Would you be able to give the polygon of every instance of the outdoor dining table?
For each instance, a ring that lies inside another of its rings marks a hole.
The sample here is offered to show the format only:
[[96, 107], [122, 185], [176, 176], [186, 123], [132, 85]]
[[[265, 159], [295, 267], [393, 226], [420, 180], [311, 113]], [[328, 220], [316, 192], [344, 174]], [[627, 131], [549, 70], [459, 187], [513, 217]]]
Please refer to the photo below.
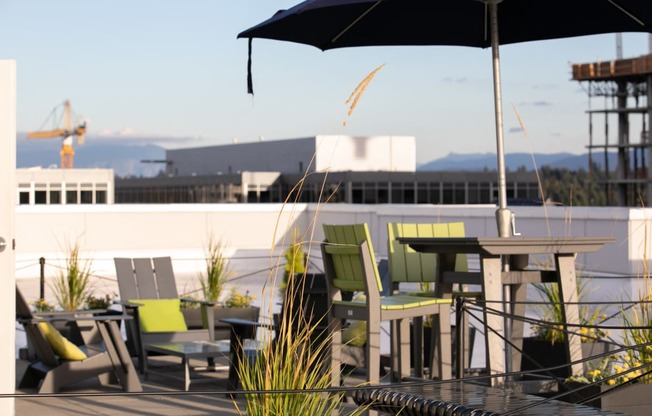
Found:
[[[472, 284], [481, 285], [481, 292], [486, 306], [483, 311], [485, 329], [486, 365], [490, 375], [497, 375], [520, 370], [520, 364], [524, 324], [522, 320], [511, 320], [511, 330], [506, 339], [503, 290], [505, 284], [509, 289], [509, 302], [511, 316], [523, 316], [525, 311], [526, 284], [552, 282], [558, 283], [563, 306], [564, 325], [568, 325], [567, 340], [567, 356], [572, 363], [582, 359], [581, 338], [578, 334], [579, 312], [575, 264], [576, 254], [597, 252], [602, 246], [616, 239], [609, 237], [520, 237], [504, 238], [482, 237], [447, 238], [419, 237], [399, 237], [398, 242], [408, 244], [414, 251], [437, 254], [437, 283], [435, 287], [435, 296], [452, 297], [453, 284]], [[455, 259], [458, 254], [479, 254], [480, 272], [455, 272]], [[529, 256], [534, 254], [551, 255], [553, 260], [548, 269], [528, 269]], [[574, 363], [571, 368], [572, 374], [580, 374], [583, 368], [581, 363]], [[507, 339], [515, 348], [511, 352], [506, 346]], [[495, 377], [492, 384], [497, 384], [503, 381], [501, 377]], [[506, 355], [511, 357], [507, 367]]]

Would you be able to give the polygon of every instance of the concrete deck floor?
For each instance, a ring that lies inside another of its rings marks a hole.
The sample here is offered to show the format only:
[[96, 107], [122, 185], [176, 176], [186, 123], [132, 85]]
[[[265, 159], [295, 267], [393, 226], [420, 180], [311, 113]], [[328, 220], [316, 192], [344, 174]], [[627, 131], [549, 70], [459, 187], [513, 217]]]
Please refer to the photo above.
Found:
[[[15, 400], [15, 416], [37, 415], [58, 416], [91, 415], [97, 416], [120, 415], [176, 416], [187, 415], [245, 415], [245, 401], [241, 395], [235, 401], [226, 395], [227, 371], [205, 372], [200, 377], [209, 379], [208, 383], [191, 383], [189, 392], [183, 392], [183, 381], [152, 374], [147, 381], [140, 377], [144, 393], [124, 393], [118, 386], [102, 386], [96, 381], [81, 383], [63, 391], [57, 395], [38, 395], [34, 389], [20, 389], [15, 392], [25, 397], [18, 396]], [[17, 360], [17, 384], [27, 364], [25, 361]], [[345, 408], [355, 409], [353, 405], [346, 404]], [[224, 365], [227, 364], [218, 360], [215, 364]], [[175, 374], [182, 375], [181, 370]], [[202, 365], [199, 361], [195, 365]]]

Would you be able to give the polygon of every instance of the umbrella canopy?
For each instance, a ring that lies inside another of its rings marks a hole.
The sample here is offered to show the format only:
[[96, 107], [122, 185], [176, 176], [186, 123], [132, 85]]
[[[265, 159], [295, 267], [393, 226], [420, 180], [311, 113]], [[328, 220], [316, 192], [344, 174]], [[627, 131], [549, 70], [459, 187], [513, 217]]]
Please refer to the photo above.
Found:
[[344, 47], [406, 45], [445, 45], [479, 47], [491, 47], [493, 64], [499, 203], [497, 214], [498, 233], [502, 238], [511, 236], [510, 224], [513, 215], [506, 207], [506, 187], [503, 139], [499, 44], [503, 44], [618, 32], [652, 32], [652, 0], [307, 0], [287, 10], [279, 11], [271, 18], [239, 34], [240, 38], [264, 38], [308, 44], [323, 50]]
[[[264, 38], [288, 41], [311, 45], [323, 50], [346, 47], [381, 45], [454, 45], [486, 48], [491, 46], [491, 38], [488, 1], [476, 0], [307, 0], [287, 10], [279, 11], [271, 18], [239, 34], [242, 38]], [[498, 29], [500, 44], [504, 44], [605, 33], [626, 32], [649, 32], [652, 27], [652, 0], [503, 0], [498, 2]]]

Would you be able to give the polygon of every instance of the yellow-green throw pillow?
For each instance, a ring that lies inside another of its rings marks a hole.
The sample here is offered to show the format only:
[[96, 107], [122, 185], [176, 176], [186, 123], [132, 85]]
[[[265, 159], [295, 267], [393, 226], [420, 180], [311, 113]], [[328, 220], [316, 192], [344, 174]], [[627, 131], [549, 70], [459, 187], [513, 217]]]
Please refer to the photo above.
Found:
[[44, 335], [47, 341], [57, 356], [63, 359], [71, 361], [80, 361], [86, 359], [87, 356], [81, 349], [64, 337], [61, 334], [55, 327], [48, 322], [39, 322], [38, 327]]
[[367, 322], [358, 320], [350, 320], [349, 325], [342, 330], [342, 340], [343, 344], [351, 346], [361, 347], [365, 345], [366, 341], [366, 332]]
[[180, 308], [180, 299], [135, 299], [128, 302], [141, 305], [138, 309], [140, 324], [142, 332], [170, 332], [187, 331], [187, 326], [183, 315]]

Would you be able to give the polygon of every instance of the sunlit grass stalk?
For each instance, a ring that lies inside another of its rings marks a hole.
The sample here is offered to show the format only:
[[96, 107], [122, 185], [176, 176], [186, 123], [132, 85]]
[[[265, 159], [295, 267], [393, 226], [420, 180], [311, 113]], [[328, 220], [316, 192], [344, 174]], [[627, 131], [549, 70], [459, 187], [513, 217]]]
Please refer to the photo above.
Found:
[[[351, 103], [347, 115], [347, 117], [351, 115], [356, 107], [360, 99], [367, 88], [373, 79], [376, 75], [386, 64], [381, 64], [368, 74], [357, 86], [349, 97], [345, 102], [345, 104]], [[348, 125], [346, 119], [343, 123], [344, 126]]]
[[[551, 232], [549, 220], [546, 203], [546, 198], [544, 193], [542, 180], [540, 176], [539, 170], [534, 156], [534, 152], [530, 149], [530, 153], [532, 160], [533, 164], [533, 168], [536, 176], [540, 195], [542, 200], [542, 204], [547, 227], [548, 235], [551, 236]], [[519, 113], [514, 105], [512, 103], [512, 108], [523, 131], [524, 136], [529, 144], [529, 139], [525, 125]]]

